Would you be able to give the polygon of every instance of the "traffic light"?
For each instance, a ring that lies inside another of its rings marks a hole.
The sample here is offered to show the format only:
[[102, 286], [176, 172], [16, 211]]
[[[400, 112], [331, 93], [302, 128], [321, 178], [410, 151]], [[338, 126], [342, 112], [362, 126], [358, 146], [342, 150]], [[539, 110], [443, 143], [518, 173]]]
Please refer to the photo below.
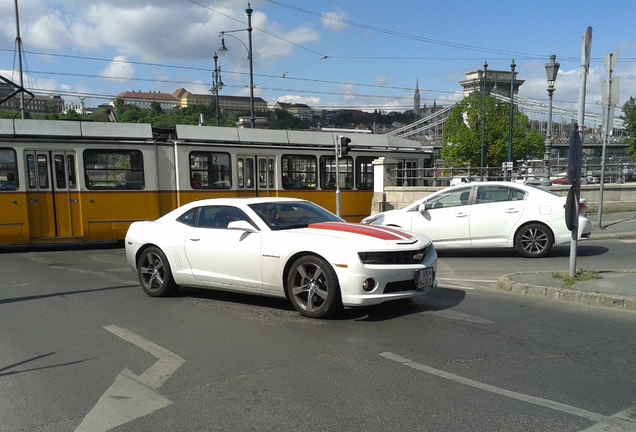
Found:
[[351, 148], [349, 145], [351, 143], [351, 139], [343, 136], [344, 137], [340, 137], [340, 144], [338, 148], [338, 157], [341, 158], [345, 156], [350, 152]]

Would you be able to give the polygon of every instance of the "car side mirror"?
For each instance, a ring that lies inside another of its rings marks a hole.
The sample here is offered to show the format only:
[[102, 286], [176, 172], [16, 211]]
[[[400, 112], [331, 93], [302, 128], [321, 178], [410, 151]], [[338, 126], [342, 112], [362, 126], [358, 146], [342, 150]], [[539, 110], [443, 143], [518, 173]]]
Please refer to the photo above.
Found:
[[429, 208], [426, 202], [424, 202], [418, 206], [418, 212], [422, 213], [426, 212]]
[[228, 224], [227, 228], [231, 230], [238, 230], [242, 231], [251, 232], [253, 233], [258, 231], [254, 226], [247, 221], [243, 220], [239, 220], [237, 221], [232, 221]]

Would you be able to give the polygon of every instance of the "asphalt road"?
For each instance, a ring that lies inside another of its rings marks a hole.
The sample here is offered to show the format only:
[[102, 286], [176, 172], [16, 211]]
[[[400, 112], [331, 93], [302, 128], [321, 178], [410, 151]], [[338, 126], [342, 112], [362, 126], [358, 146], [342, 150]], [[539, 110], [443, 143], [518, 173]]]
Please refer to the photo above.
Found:
[[[122, 249], [83, 250], [0, 254], [0, 431], [244, 431], [406, 431], [636, 431], [636, 313], [540, 300], [499, 291], [486, 282], [513, 267], [567, 268], [569, 250], [565, 248], [542, 260], [524, 260], [512, 252], [446, 253], [440, 255], [441, 287], [419, 301], [397, 302], [366, 309], [348, 310], [327, 321], [301, 318], [286, 301], [209, 291], [183, 289], [177, 297], [162, 299], [148, 298], [138, 285], [135, 274], [127, 267]], [[618, 265], [633, 244], [606, 240], [581, 247], [579, 262], [584, 267]]]

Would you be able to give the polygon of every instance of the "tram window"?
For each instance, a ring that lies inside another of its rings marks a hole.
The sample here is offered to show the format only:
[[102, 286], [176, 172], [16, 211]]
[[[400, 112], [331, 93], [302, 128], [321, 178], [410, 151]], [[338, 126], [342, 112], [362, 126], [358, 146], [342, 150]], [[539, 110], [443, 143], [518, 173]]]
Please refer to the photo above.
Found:
[[357, 189], [362, 190], [372, 190], [374, 186], [374, 177], [373, 166], [372, 161], [375, 159], [372, 157], [361, 157], [356, 157], [356, 185]]
[[275, 164], [274, 159], [272, 158], [268, 158], [268, 187], [270, 188], [274, 188], [275, 168], [274, 170]]
[[258, 157], [258, 168], [259, 188], [274, 188], [274, 158], [266, 158]]
[[28, 178], [28, 185], [29, 189], [35, 189], [36, 187], [36, 181], [35, 158], [33, 154], [28, 154], [26, 158], [27, 162]]
[[83, 155], [84, 159], [85, 178], [87, 189], [117, 189], [121, 188], [134, 189], [144, 189], [144, 181], [143, 158], [141, 152], [136, 150], [86, 150]]
[[190, 161], [190, 175], [192, 188], [217, 189], [227, 189], [231, 188], [231, 176], [230, 153], [200, 152], [191, 152], [189, 157]]
[[252, 158], [249, 158], [245, 159], [244, 171], [245, 187], [250, 188], [254, 188], [254, 161]]
[[59, 189], [66, 189], [66, 176], [64, 163], [64, 159], [63, 155], [54, 155], [54, 162], [56, 182], [56, 187]]
[[67, 172], [69, 188], [72, 189], [76, 189], [77, 185], [76, 179], [75, 164], [75, 157], [72, 155], [67, 155]]
[[316, 189], [317, 171], [317, 157], [309, 155], [287, 155], [282, 156], [281, 160], [282, 170], [282, 185], [284, 189]]
[[39, 154], [36, 155], [37, 163], [37, 170], [39, 186], [41, 188], [48, 188], [49, 186], [48, 177], [49, 179], [48, 172], [48, 166], [47, 159], [46, 155]]
[[[335, 189], [336, 173], [335, 156], [321, 156], [320, 161], [320, 187], [323, 189]], [[338, 162], [339, 188], [342, 189], [353, 189], [353, 158], [349, 156], [341, 158]]]
[[0, 190], [5, 191], [18, 189], [18, 176], [16, 154], [13, 149], [5, 148], [0, 148]]
[[237, 171], [238, 187], [242, 189], [243, 188], [244, 188], [245, 181], [244, 176], [244, 159], [242, 158], [238, 158], [237, 161]]
[[335, 189], [335, 179], [336, 175], [335, 158], [334, 156], [321, 156], [320, 161], [320, 185], [321, 189]]

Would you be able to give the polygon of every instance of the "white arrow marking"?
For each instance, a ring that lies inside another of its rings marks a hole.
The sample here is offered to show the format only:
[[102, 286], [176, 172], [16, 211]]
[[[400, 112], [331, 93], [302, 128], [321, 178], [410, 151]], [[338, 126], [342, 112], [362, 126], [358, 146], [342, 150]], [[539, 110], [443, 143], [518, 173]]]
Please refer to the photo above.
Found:
[[106, 326], [105, 329], [146, 351], [159, 359], [154, 365], [138, 376], [126, 368], [120, 373], [111, 387], [106, 391], [76, 430], [76, 432], [104, 432], [165, 407], [172, 402], [154, 390], [162, 385], [184, 362], [181, 357], [133, 333], [115, 326]]
[[636, 430], [636, 415], [633, 408], [620, 412], [610, 417], [583, 409], [557, 402], [500, 388], [473, 380], [424, 365], [389, 352], [384, 352], [379, 355], [383, 357], [420, 371], [442, 378], [514, 399], [563, 412], [590, 420], [597, 423], [600, 429], [594, 426], [585, 431], [604, 432], [627, 432]]

